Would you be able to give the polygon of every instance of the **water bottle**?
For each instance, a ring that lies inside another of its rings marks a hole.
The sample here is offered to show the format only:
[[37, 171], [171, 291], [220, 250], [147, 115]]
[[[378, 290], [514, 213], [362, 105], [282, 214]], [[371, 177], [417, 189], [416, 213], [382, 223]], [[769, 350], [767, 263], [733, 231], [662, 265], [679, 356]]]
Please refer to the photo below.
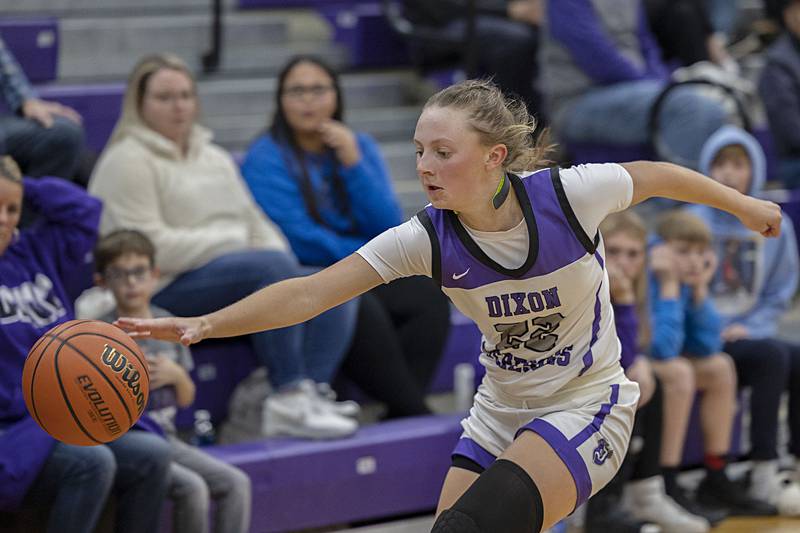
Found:
[[215, 430], [211, 420], [211, 416], [209, 410], [196, 410], [194, 414], [194, 435], [192, 441], [193, 444], [199, 447], [213, 445], [215, 441]]
[[462, 411], [466, 411], [470, 409], [472, 405], [475, 392], [475, 369], [471, 363], [459, 363], [454, 368], [454, 382], [455, 404], [457, 410]]

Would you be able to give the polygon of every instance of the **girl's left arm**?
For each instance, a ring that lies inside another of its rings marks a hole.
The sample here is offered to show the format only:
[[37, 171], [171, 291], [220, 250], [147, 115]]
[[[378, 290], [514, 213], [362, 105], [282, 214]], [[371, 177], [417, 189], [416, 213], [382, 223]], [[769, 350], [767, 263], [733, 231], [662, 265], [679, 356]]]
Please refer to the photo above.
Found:
[[631, 176], [633, 183], [633, 193], [631, 206], [653, 197], [663, 197], [681, 201], [707, 205], [731, 213], [741, 220], [746, 227], [767, 237], [775, 237], [780, 234], [781, 222], [781, 208], [775, 203], [744, 195], [697, 172], [671, 163], [639, 161], [621, 164]]

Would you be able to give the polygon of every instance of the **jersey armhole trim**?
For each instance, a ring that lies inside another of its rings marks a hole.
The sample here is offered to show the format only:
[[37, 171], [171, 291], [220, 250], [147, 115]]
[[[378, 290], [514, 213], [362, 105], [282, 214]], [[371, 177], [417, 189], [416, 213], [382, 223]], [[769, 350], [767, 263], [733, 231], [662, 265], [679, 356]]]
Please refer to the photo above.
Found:
[[438, 235], [427, 211], [424, 207], [416, 215], [419, 221], [427, 232], [431, 246], [431, 278], [441, 287], [442, 283], [441, 270], [441, 253]]
[[599, 230], [596, 232], [594, 239], [590, 238], [578, 220], [566, 195], [560, 176], [559, 168], [554, 166], [550, 168], [550, 174], [552, 183], [561, 208], [570, 226], [578, 240], [589, 254], [594, 254], [599, 244], [600, 237]]

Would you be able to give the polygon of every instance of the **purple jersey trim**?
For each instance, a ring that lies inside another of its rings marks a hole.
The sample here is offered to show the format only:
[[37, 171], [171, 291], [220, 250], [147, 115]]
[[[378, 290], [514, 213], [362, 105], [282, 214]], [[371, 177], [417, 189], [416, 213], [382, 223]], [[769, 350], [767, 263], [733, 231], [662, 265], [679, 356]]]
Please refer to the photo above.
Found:
[[530, 430], [542, 437], [553, 449], [567, 467], [576, 485], [577, 497], [574, 509], [586, 502], [591, 494], [592, 488], [592, 482], [585, 462], [577, 450], [567, 438], [554, 426], [545, 420], [537, 418], [519, 430], [518, 434], [525, 430]]
[[486, 450], [470, 438], [462, 437], [458, 442], [451, 455], [453, 456], [460, 455], [472, 460], [486, 470], [496, 459], [495, 456]]
[[595, 416], [591, 424], [576, 435], [568, 442], [576, 448], [579, 447], [594, 434], [599, 431], [606, 417], [610, 412], [612, 407], [617, 404], [619, 395], [619, 385], [614, 383], [611, 387], [611, 394], [609, 402], [602, 404], [598, 412]]
[[589, 348], [582, 358], [584, 366], [578, 375], [581, 376], [593, 365], [593, 348], [598, 338], [601, 315], [601, 307], [600, 292], [602, 288], [602, 281], [597, 290], [594, 308], [594, 318], [592, 324], [592, 336], [590, 342]]
[[544, 419], [538, 418], [527, 424], [517, 431], [516, 436], [527, 430], [537, 433], [551, 446], [567, 467], [571, 474], [576, 485], [577, 495], [576, 508], [585, 502], [590, 497], [592, 489], [592, 482], [585, 461], [578, 451], [579, 447], [585, 443], [590, 437], [599, 431], [606, 417], [610, 412], [612, 407], [617, 404], [619, 396], [619, 384], [614, 384], [610, 386], [611, 392], [609, 402], [602, 404], [591, 423], [578, 433], [571, 439], [567, 439], [557, 428]]
[[[509, 175], [512, 184], [525, 214], [530, 237], [529, 254], [525, 264], [518, 269], [506, 269], [491, 260], [470, 238], [453, 213], [428, 206], [426, 210], [438, 240], [441, 257], [442, 287], [447, 288], [473, 289], [489, 284], [510, 279], [528, 279], [549, 274], [578, 260], [588, 253], [582, 241], [574, 231], [575, 222], [571, 221], [556, 190], [556, 183], [560, 185], [557, 169], [543, 169], [523, 179]], [[468, 270], [469, 275], [461, 275]]]

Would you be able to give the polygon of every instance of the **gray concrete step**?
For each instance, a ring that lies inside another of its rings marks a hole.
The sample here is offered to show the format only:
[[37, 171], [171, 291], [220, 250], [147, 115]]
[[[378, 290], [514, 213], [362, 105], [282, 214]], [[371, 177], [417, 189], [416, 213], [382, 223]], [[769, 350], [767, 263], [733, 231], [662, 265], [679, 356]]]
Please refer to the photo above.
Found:
[[[90, 15], [118, 16], [126, 14], [142, 14], [146, 13], [159, 14], [167, 13], [206, 12], [210, 10], [211, 0], [101, 0], [0, 0], [0, 12], [5, 16], [17, 15], [24, 16], [54, 16], [65, 17], [76, 16], [83, 17]], [[233, 9], [237, 4], [237, 0], [223, 0], [226, 9]]]
[[[380, 141], [395, 141], [406, 140], [410, 142], [419, 112], [418, 106], [406, 106], [369, 109], [353, 109], [347, 113], [347, 123], [357, 131], [365, 131]], [[202, 123], [214, 131], [216, 142], [233, 151], [245, 149], [255, 136], [264, 130], [272, 114], [272, 105], [263, 111], [251, 110], [251, 114], [215, 114], [213, 110], [204, 106]]]
[[[209, 79], [200, 81], [198, 89], [202, 106], [207, 115], [257, 115], [263, 112], [264, 117], [271, 115], [276, 96], [277, 80], [274, 76], [240, 79]], [[411, 71], [386, 71], [378, 72], [346, 74], [341, 76], [340, 81], [344, 94], [345, 110], [408, 105], [412, 100], [417, 79]]]
[[[60, 21], [59, 80], [124, 78], [140, 56], [152, 53], [170, 51], [180, 55], [194, 68], [198, 68], [201, 55], [210, 47], [210, 18], [207, 14], [167, 15], [144, 16], [90, 17], [66, 19]], [[332, 32], [330, 24], [312, 10], [277, 10], [226, 14], [223, 44], [222, 70], [234, 71], [249, 70], [272, 73], [290, 56], [299, 53], [317, 53], [340, 67], [346, 59], [345, 50], [331, 44]]]

